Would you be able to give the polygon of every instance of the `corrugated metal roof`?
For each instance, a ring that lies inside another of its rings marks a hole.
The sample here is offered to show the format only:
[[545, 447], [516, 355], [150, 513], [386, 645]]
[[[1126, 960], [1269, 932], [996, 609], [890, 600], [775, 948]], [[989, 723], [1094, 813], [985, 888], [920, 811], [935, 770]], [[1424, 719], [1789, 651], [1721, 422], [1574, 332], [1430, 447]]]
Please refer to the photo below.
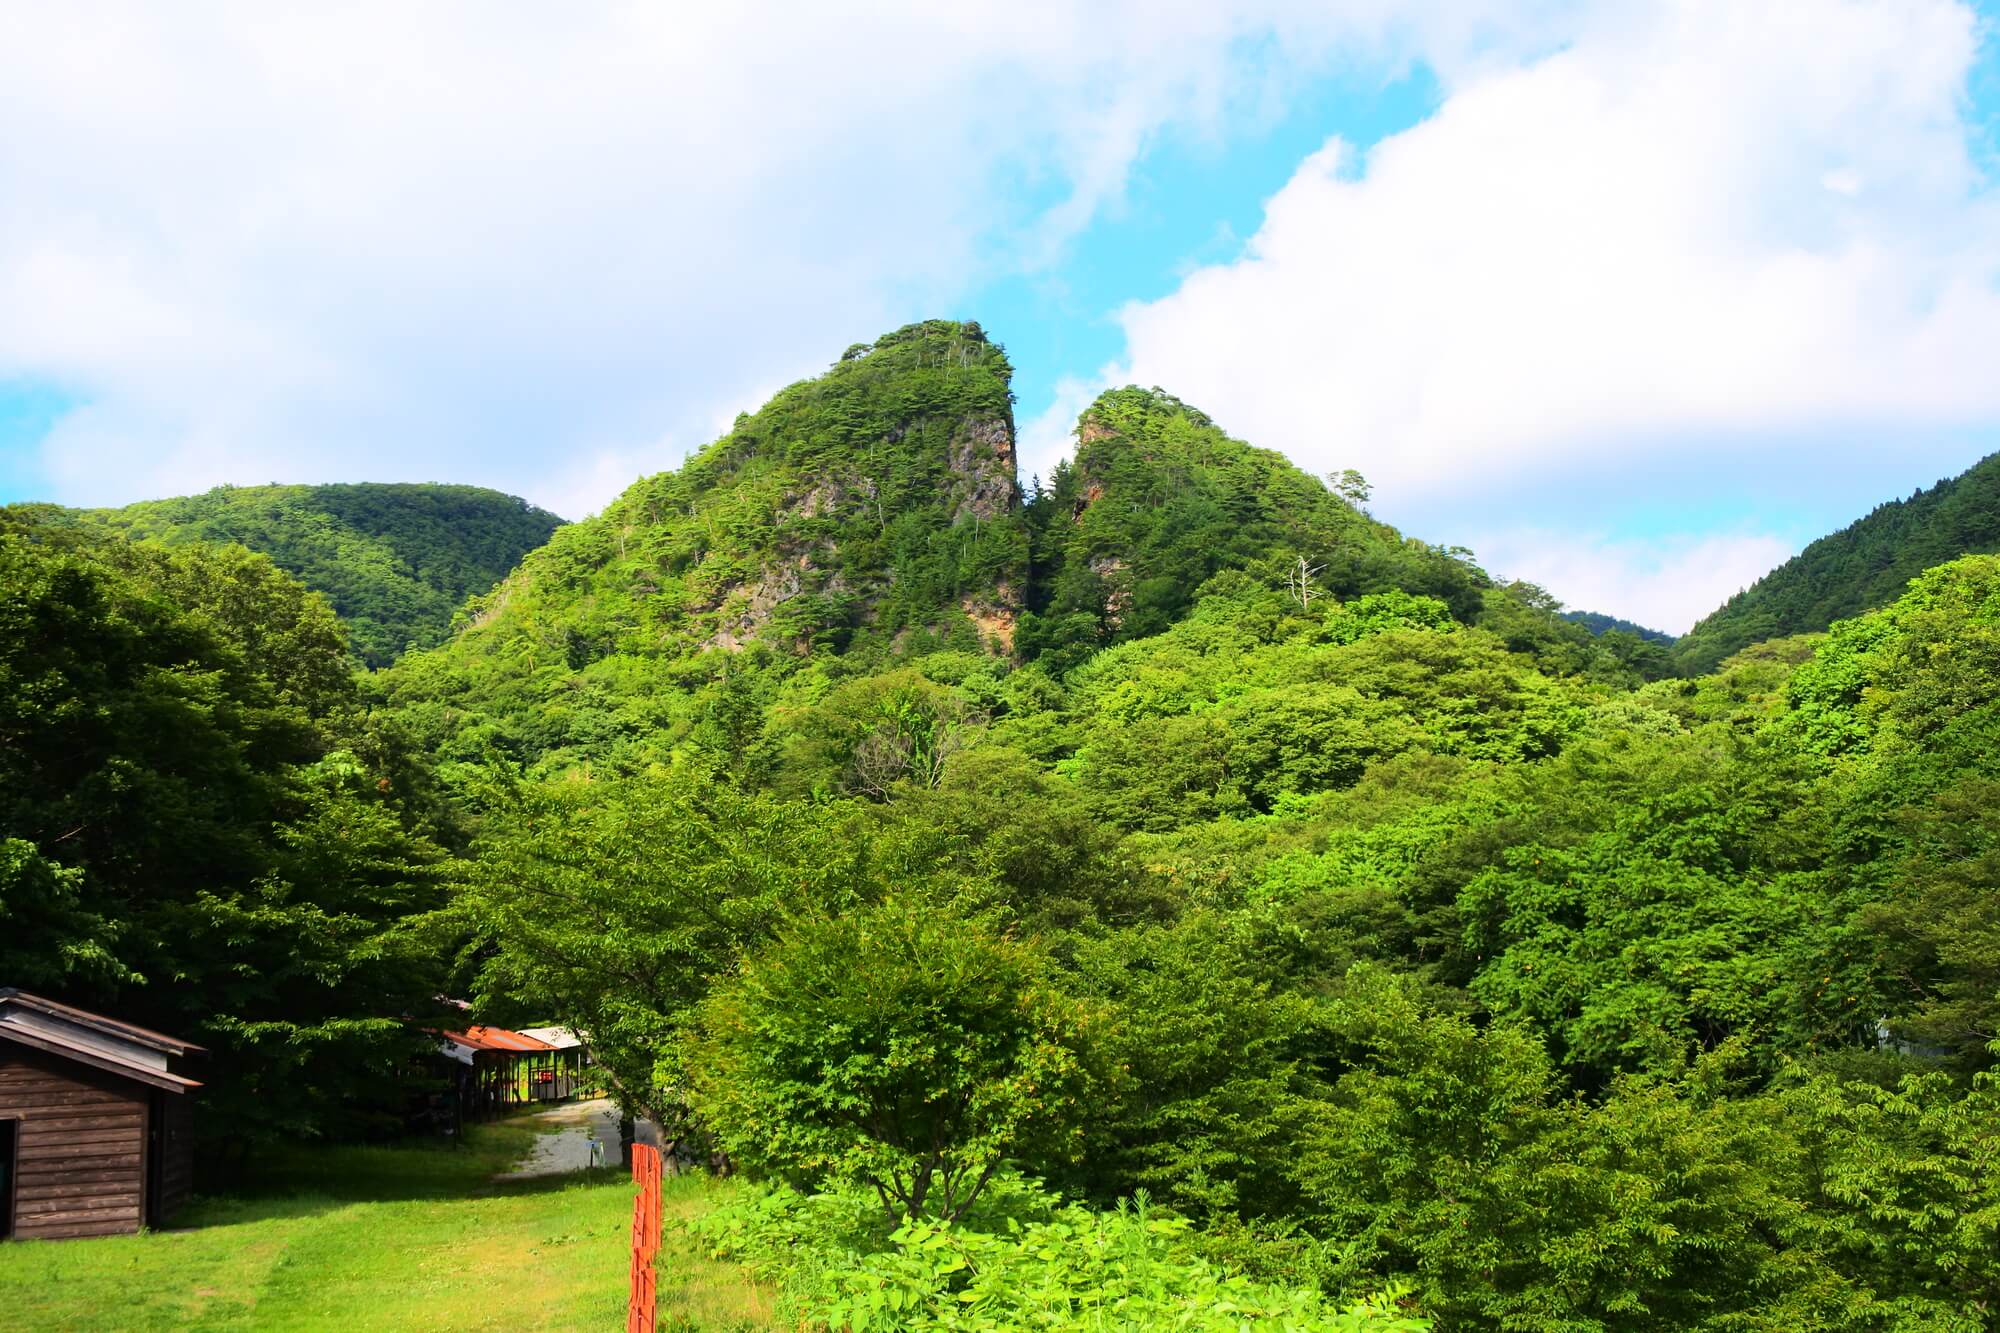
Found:
[[0, 989], [0, 1038], [171, 1091], [184, 1092], [202, 1084], [170, 1071], [167, 1056], [201, 1051], [200, 1046], [11, 988]]
[[523, 1053], [556, 1049], [549, 1044], [532, 1037], [503, 1028], [475, 1025], [463, 1031], [447, 1031], [442, 1034], [451, 1041], [477, 1049]]
[[0, 987], [0, 1006], [12, 1005], [41, 1012], [173, 1055], [206, 1051], [202, 1047], [175, 1037], [49, 999], [12, 987]]
[[584, 1046], [583, 1040], [574, 1030], [558, 1026], [528, 1028], [519, 1030], [521, 1035], [540, 1041], [553, 1049], [571, 1049]]

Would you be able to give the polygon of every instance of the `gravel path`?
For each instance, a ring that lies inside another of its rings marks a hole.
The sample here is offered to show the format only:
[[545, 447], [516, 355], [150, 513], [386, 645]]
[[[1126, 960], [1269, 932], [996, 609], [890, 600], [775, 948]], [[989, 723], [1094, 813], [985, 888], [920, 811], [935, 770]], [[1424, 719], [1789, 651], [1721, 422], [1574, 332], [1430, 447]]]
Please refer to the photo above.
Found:
[[530, 1178], [582, 1171], [589, 1166], [589, 1132], [593, 1129], [604, 1145], [603, 1164], [614, 1166], [623, 1164], [619, 1134], [619, 1115], [615, 1104], [608, 1097], [554, 1106], [535, 1115], [534, 1120], [547, 1129], [537, 1138], [530, 1156], [496, 1179]]

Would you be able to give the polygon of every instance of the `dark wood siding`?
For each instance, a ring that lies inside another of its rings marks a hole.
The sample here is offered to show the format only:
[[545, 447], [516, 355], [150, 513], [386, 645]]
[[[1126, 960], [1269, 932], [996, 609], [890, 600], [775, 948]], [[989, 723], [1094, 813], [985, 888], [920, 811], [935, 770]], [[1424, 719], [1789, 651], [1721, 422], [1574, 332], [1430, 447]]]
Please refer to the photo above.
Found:
[[149, 1187], [148, 1226], [162, 1226], [184, 1205], [192, 1191], [194, 1144], [191, 1095], [155, 1090], [152, 1095], [151, 1181]]
[[149, 1087], [0, 1040], [0, 1117], [18, 1121], [14, 1236], [21, 1239], [74, 1237], [136, 1231], [144, 1215]]

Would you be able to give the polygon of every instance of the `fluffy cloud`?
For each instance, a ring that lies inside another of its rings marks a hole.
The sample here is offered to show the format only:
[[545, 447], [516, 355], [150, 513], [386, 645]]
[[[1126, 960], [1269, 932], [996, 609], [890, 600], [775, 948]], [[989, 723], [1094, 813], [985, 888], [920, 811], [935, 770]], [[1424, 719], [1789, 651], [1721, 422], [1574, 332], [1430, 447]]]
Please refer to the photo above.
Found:
[[1780, 537], [1764, 533], [1684, 534], [1637, 540], [1534, 528], [1514, 528], [1475, 536], [1483, 563], [1510, 576], [1542, 585], [1569, 605], [1588, 610], [1605, 610], [1651, 628], [1679, 634], [1794, 553], [1795, 545]]
[[84, 403], [46, 442], [46, 466], [61, 499], [106, 501], [265, 477], [440, 477], [498, 484], [577, 509], [605, 499], [628, 466], [665, 466], [774, 380], [815, 372], [845, 343], [946, 305], [996, 271], [1044, 264], [1121, 191], [1134, 160], [1163, 134], [1218, 135], [1255, 120], [1335, 59], [1469, 68], [1549, 42], [1552, 5], [1496, 23], [1502, 5], [1249, 0], [1233, 6], [1063, 5], [944, 6], [907, 1], [857, 7], [426, 5], [9, 5], [0, 48], [0, 379], [60, 385]]
[[[1495, 524], [1508, 510], [1551, 510], [1550, 492], [1586, 477], [1602, 496], [1639, 471], [1722, 490], [1780, 487], [1799, 469], [1867, 468], [1887, 449], [2000, 419], [2000, 205], [1968, 152], [1964, 89], [1979, 37], [1971, 11], [1947, 0], [1801, 0], [1780, 6], [1717, 0], [1651, 0], [1579, 14], [1571, 40], [1538, 59], [1462, 70], [1433, 117], [1360, 156], [1337, 139], [1305, 162], [1268, 204], [1265, 221], [1238, 260], [1196, 270], [1168, 297], [1122, 311], [1129, 356], [1101, 378], [1169, 386], [1241, 434], [1318, 469], [1356, 465], [1376, 481], [1390, 515], [1455, 539], [1485, 529], [1489, 565], [1541, 571], [1562, 596], [1589, 603], [1601, 550]], [[1686, 621], [1671, 584], [1725, 589], [1782, 550], [1765, 539], [1654, 551], [1658, 618]], [[1630, 613], [1642, 605], [1604, 585], [1602, 608]]]

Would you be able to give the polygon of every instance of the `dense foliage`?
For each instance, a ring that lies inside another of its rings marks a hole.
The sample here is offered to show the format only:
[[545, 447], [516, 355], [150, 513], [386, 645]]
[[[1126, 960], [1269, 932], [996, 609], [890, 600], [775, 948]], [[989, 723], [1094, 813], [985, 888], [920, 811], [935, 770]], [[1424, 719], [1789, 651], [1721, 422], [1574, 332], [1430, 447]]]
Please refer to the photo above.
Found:
[[138, 503], [119, 509], [75, 511], [74, 518], [166, 544], [238, 544], [260, 553], [325, 597], [345, 623], [356, 655], [369, 666], [384, 666], [408, 649], [433, 646], [447, 637], [454, 614], [469, 596], [486, 593], [530, 551], [546, 543], [562, 520], [517, 498], [477, 487], [456, 484], [362, 484], [223, 486], [199, 495]]
[[1913, 493], [1908, 499], [1888, 501], [1847, 527], [1815, 541], [1693, 627], [1674, 647], [1674, 662], [1682, 674], [1695, 675], [1713, 670], [1723, 659], [1754, 643], [1801, 633], [1824, 631], [1834, 622], [1887, 604], [1898, 596], [1907, 582], [1924, 570], [1965, 555], [2000, 552], [2000, 456], [1992, 456], [1959, 475]]
[[1676, 641], [1675, 636], [1643, 626], [1625, 619], [1598, 612], [1572, 610], [1564, 613], [1564, 618], [1584, 626], [1594, 634], [1600, 635], [1613, 631], [1621, 631], [1657, 643], [1670, 646]]
[[443, 902], [436, 868], [443, 854], [426, 836], [425, 804], [393, 745], [359, 713], [344, 640], [326, 602], [243, 548], [140, 546], [17, 519], [0, 525], [0, 884], [0, 975], [208, 1045], [204, 1080], [214, 1083], [212, 1128], [241, 1136], [354, 1128], [395, 1107], [389, 1079], [421, 1042], [404, 1020], [431, 1010], [444, 973], [415, 924]]
[[[1669, 680], [1664, 645], [1616, 627], [1595, 635], [1530, 584], [1496, 585], [1462, 552], [1410, 542], [1366, 514], [1359, 476], [1323, 485], [1158, 390], [1115, 390], [1082, 415], [1076, 463], [1017, 494], [1005, 356], [973, 326], [936, 322], [855, 347], [821, 379], [788, 388], [679, 471], [641, 481], [597, 519], [565, 528], [481, 602], [452, 642], [351, 682], [326, 607], [244, 552], [83, 541], [44, 525], [7, 538], [9, 829], [0, 909], [25, 926], [4, 965], [67, 993], [136, 996], [168, 967], [201, 1029], [274, 1059], [455, 989], [495, 1020], [556, 1017], [588, 1031], [627, 1103], [665, 1120], [676, 1146], [763, 1182], [716, 1243], [783, 1279], [801, 1319], [857, 1327], [1106, 1327], [1140, 1318], [1219, 1328], [1260, 1313], [1301, 1328], [1689, 1329], [1983, 1329], [2000, 1304], [2000, 557], [1938, 563], [1878, 609]], [[457, 950], [450, 969], [410, 946], [415, 922]]]
[[1208, 578], [1225, 569], [1253, 569], [1272, 580], [1307, 575], [1297, 594], [1304, 605], [1316, 595], [1344, 597], [1392, 588], [1437, 597], [1467, 621], [1481, 610], [1486, 577], [1459, 556], [1402, 537], [1278, 455], [1230, 438], [1203, 413], [1158, 390], [1127, 388], [1103, 394], [1080, 418], [1076, 460], [1061, 463], [1026, 511], [1035, 549], [1021, 642], [1027, 655], [1054, 653], [1057, 673], [1100, 644], [1162, 632], [1185, 613]]
[[816, 1184], [856, 1181], [871, 1188], [890, 1217], [960, 1219], [1005, 1161], [1027, 1154], [1054, 1159], [1082, 1138], [1077, 1123], [1091, 1083], [1084, 1068], [1087, 1024], [1076, 1006], [1041, 983], [1034, 954], [919, 900], [897, 897], [829, 919], [799, 921], [706, 998], [694, 1020], [701, 1037], [690, 1049], [692, 1106], [739, 1161]]
[[978, 1216], [959, 1226], [916, 1218], [886, 1228], [866, 1200], [851, 1194], [802, 1195], [783, 1188], [747, 1197], [701, 1221], [702, 1232], [720, 1256], [739, 1260], [778, 1283], [788, 1313], [811, 1326], [854, 1330], [1095, 1330], [1168, 1327], [1204, 1333], [1233, 1333], [1248, 1326], [1298, 1333], [1420, 1333], [1432, 1325], [1397, 1313], [1394, 1292], [1336, 1307], [1315, 1291], [1231, 1275], [1193, 1251], [1187, 1219], [1156, 1215], [1141, 1196], [1134, 1207], [1094, 1213], [1017, 1181], [1007, 1181]]

